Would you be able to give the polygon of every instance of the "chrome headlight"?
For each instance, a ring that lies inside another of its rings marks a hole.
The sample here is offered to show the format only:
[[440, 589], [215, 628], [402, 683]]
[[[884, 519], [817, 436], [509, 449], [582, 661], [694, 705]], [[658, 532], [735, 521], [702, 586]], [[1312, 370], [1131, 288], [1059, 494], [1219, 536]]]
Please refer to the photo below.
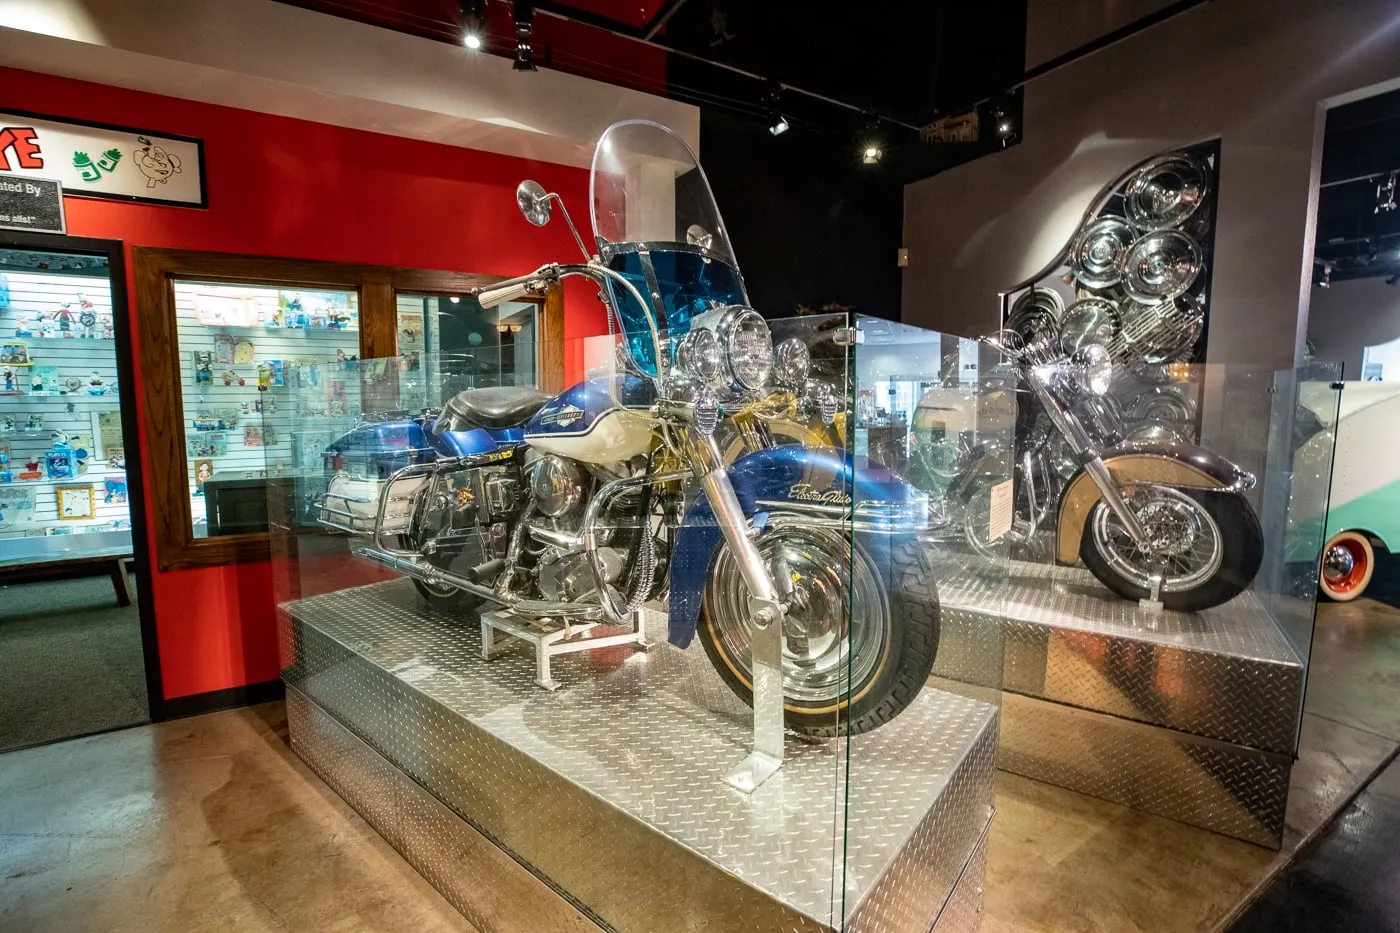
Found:
[[1077, 351], [1072, 359], [1074, 378], [1079, 385], [1094, 395], [1101, 396], [1107, 393], [1112, 379], [1113, 369], [1109, 352], [1101, 344], [1089, 344]]
[[677, 345], [677, 367], [684, 375], [706, 384], [713, 383], [721, 374], [723, 360], [718, 338], [712, 330], [705, 328], [697, 328], [691, 330]]
[[757, 390], [765, 386], [772, 370], [774, 361], [771, 333], [766, 322], [755, 310], [735, 305], [726, 312], [719, 326], [719, 338], [726, 351], [730, 376], [744, 389]]
[[778, 383], [789, 388], [800, 388], [804, 385], [810, 370], [810, 355], [807, 345], [797, 338], [791, 338], [778, 345], [774, 353], [774, 361], [773, 374]]

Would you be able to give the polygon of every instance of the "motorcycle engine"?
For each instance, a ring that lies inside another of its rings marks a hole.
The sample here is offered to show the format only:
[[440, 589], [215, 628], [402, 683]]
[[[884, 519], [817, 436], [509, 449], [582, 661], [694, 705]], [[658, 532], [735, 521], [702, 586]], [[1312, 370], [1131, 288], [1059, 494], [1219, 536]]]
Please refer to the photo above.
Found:
[[532, 465], [531, 491], [534, 497], [536, 507], [543, 515], [556, 519], [566, 515], [578, 507], [583, 500], [585, 490], [584, 473], [576, 462], [551, 454], [542, 457]]
[[[547, 601], [572, 602], [595, 591], [595, 581], [586, 557], [582, 552], [550, 548], [541, 558], [537, 567], [537, 583], [541, 594]], [[622, 573], [624, 555], [618, 549], [610, 547], [600, 547], [597, 552], [603, 571], [605, 583], [614, 583]]]

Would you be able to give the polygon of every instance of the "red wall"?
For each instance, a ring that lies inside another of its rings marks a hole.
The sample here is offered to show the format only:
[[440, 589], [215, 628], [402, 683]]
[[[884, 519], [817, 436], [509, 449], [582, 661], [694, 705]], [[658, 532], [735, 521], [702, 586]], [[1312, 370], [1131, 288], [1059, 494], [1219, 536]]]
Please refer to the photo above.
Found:
[[[527, 271], [551, 259], [573, 259], [578, 253], [563, 223], [540, 229], [529, 226], [516, 211], [513, 192], [520, 179], [530, 176], [563, 196], [576, 216], [587, 217], [587, 173], [583, 170], [0, 68], [0, 109], [18, 109], [202, 138], [205, 142], [208, 210], [67, 198], [68, 223], [71, 234], [123, 240], [127, 247], [141, 245], [509, 275]], [[275, 679], [279, 674], [270, 564], [261, 563], [165, 573], [157, 570], [151, 550], [153, 593], [164, 692], [167, 699]], [[584, 284], [566, 291], [565, 339], [606, 332], [605, 318], [591, 290]], [[139, 405], [139, 385], [123, 387], [123, 404]], [[134, 336], [142, 324], [133, 291], [129, 296]], [[144, 418], [139, 429], [143, 461], [149, 474]]]

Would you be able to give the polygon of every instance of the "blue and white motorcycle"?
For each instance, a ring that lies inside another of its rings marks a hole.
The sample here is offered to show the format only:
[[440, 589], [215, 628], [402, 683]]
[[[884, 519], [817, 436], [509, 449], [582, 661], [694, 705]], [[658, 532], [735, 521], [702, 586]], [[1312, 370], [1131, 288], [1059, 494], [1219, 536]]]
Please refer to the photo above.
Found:
[[[569, 276], [584, 276], [597, 284], [620, 342], [617, 367], [552, 397], [525, 387], [472, 388], [451, 398], [438, 413], [362, 425], [327, 451], [332, 477], [322, 520], [371, 539], [358, 553], [411, 577], [429, 603], [452, 612], [501, 607], [527, 617], [624, 624], [646, 601], [668, 599], [669, 641], [685, 648], [697, 633], [718, 673], [737, 694], [752, 703], [751, 632], [781, 626], [784, 717], [789, 728], [814, 738], [868, 731], [893, 718], [916, 697], [931, 671], [938, 643], [939, 609], [935, 587], [918, 542], [930, 513], [926, 497], [901, 478], [840, 448], [780, 444], [747, 425], [745, 452], [728, 465], [714, 438], [717, 427], [767, 406], [831, 425], [846, 389], [811, 379], [808, 348], [799, 338], [773, 346], [769, 326], [749, 305], [740, 273], [705, 176], [688, 146], [670, 130], [647, 121], [614, 124], [600, 138], [591, 168], [592, 218], [597, 254], [578, 264], [551, 264], [479, 292], [483, 307], [541, 292]], [[535, 225], [547, 224], [558, 196], [527, 180], [516, 193], [523, 214]]]

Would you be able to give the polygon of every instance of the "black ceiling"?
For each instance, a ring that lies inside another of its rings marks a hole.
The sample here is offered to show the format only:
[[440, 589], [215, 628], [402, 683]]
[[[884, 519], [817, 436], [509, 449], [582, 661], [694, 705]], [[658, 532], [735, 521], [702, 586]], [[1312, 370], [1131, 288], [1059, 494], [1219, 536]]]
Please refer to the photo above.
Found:
[[[1381, 276], [1389, 278], [1400, 274], [1400, 208], [1388, 210], [1381, 206], [1389, 200], [1383, 189], [1394, 171], [1400, 170], [1400, 91], [1370, 97], [1328, 111], [1319, 193], [1314, 282]], [[1397, 178], [1396, 204], [1400, 204], [1400, 177]]]

